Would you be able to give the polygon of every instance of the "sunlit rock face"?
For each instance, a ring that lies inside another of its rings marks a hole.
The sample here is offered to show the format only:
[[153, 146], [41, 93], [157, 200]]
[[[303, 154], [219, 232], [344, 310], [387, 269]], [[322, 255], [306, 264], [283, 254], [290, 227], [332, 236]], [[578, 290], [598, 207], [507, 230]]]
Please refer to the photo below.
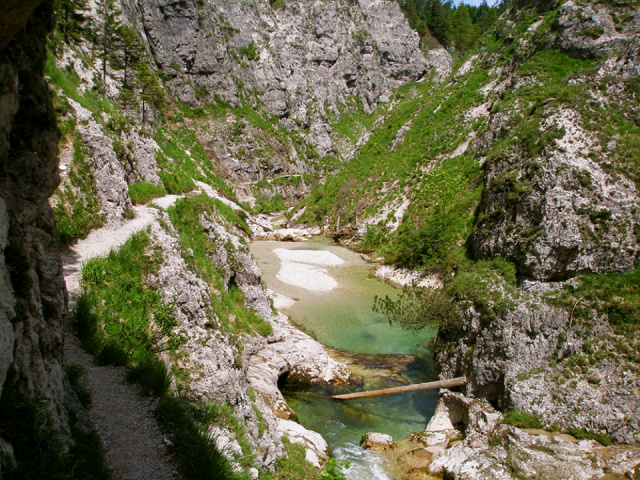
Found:
[[141, 12], [141, 20], [159, 66], [170, 79], [166, 84], [179, 100], [195, 105], [210, 102], [217, 98], [235, 104], [242, 102], [258, 102], [270, 113], [281, 119], [283, 126], [303, 130], [320, 155], [324, 156], [334, 151], [327, 116], [338, 114], [338, 107], [357, 99], [367, 112], [389, 98], [392, 88], [421, 78], [429, 67], [419, 47], [419, 36], [410, 28], [397, 3], [383, 0], [364, 0], [356, 2], [346, 0], [281, 2], [280, 6], [266, 0], [251, 2], [185, 0], [178, 2], [146, 0], [139, 2], [139, 10], [132, 3], [127, 10], [132, 17]]

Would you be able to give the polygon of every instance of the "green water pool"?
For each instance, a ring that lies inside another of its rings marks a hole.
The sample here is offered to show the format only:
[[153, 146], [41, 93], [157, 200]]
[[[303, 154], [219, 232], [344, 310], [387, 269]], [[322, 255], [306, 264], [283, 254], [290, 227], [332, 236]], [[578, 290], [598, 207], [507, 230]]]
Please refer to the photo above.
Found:
[[[250, 248], [263, 273], [263, 278], [268, 288], [295, 301], [290, 307], [280, 309], [297, 325], [321, 343], [340, 350], [362, 354], [414, 354], [425, 360], [391, 375], [363, 376], [365, 390], [398, 386], [399, 382], [416, 383], [433, 380], [431, 365], [432, 352], [430, 346], [436, 332], [425, 330], [417, 334], [390, 325], [385, 317], [372, 311], [373, 296], [396, 296], [400, 291], [374, 276], [375, 266], [363, 260], [359, 255], [320, 236], [309, 242], [299, 243], [268, 241], [254, 241]], [[387, 479], [383, 458], [359, 448], [360, 437], [367, 432], [386, 433], [399, 440], [416, 431], [424, 430], [435, 408], [437, 391], [419, 392], [344, 402], [303, 397], [285, 389], [284, 396], [304, 426], [323, 435], [336, 457], [352, 462], [346, 477], [350, 479]], [[327, 267], [323, 270], [337, 281], [337, 287], [330, 291], [320, 292], [285, 283], [276, 277], [283, 263], [274, 252], [275, 249], [330, 252], [345, 261], [342, 265]], [[326, 393], [320, 390], [307, 390], [312, 393]], [[358, 363], [356, 354], [351, 361]]]

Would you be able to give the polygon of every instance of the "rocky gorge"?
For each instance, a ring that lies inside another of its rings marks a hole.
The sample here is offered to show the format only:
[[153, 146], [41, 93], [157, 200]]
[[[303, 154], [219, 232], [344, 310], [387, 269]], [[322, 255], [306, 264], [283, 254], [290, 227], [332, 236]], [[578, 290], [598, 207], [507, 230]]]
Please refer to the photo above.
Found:
[[[7, 478], [98, 478], [84, 472], [83, 446], [106, 437], [74, 374], [68, 343], [77, 342], [103, 364], [121, 365], [152, 399], [148, 421], [158, 424], [177, 477], [198, 478], [188, 451], [215, 451], [204, 475], [226, 478], [345, 478], [322, 436], [301, 426], [280, 391], [281, 383], [343, 385], [354, 382], [345, 353], [328, 350], [281, 315], [246, 244], [253, 238], [300, 241], [324, 232], [381, 263], [378, 275], [443, 294], [454, 309], [435, 340], [435, 367], [440, 378], [467, 377], [462, 393], [442, 392], [428, 428], [392, 445], [385, 437], [377, 448], [388, 453], [392, 478], [637, 478], [640, 459], [637, 266], [638, 248], [639, 56], [637, 2], [513, 2], [468, 53], [427, 42], [411, 27], [398, 3], [386, 0], [266, 1], [155, 0], [90, 2], [8, 1], [0, 7], [0, 300], [1, 466]], [[23, 435], [13, 422], [22, 415], [34, 419]], [[34, 443], [53, 456], [30, 462]], [[296, 476], [285, 469], [306, 461], [313, 466]], [[274, 227], [270, 212], [280, 212], [281, 225]], [[181, 424], [197, 434], [187, 438]]]

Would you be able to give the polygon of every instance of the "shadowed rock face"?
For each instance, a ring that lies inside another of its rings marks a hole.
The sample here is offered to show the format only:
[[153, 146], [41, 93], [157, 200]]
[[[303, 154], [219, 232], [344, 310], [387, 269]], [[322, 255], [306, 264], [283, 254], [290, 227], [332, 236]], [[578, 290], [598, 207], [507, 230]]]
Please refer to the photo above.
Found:
[[65, 393], [62, 365], [62, 338], [60, 325], [66, 301], [60, 257], [56, 241], [54, 221], [48, 199], [58, 184], [57, 163], [58, 132], [50, 95], [42, 72], [46, 61], [45, 36], [53, 27], [53, 0], [4, 2], [0, 10], [0, 48], [0, 92], [0, 384], [6, 386], [8, 381], [24, 395], [46, 398], [45, 406], [52, 416], [55, 428], [63, 433], [63, 440], [68, 437], [67, 414], [62, 404]]

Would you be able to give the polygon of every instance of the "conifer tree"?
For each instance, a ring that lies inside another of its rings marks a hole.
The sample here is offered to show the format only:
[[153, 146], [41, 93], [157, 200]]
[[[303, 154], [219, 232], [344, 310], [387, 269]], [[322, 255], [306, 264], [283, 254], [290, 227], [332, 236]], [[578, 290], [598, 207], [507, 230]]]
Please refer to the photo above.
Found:
[[89, 35], [91, 27], [91, 22], [90, 18], [86, 13], [89, 9], [87, 5], [88, 0], [55, 0], [55, 6], [54, 6], [58, 31], [62, 34], [62, 37], [65, 44], [78, 43], [85, 37]]
[[147, 117], [147, 110], [150, 106], [156, 109], [161, 109], [164, 103], [164, 93], [157, 75], [154, 73], [146, 62], [141, 62], [136, 73], [136, 84], [140, 92], [142, 119], [143, 125], [146, 121]]
[[101, 22], [100, 28], [96, 35], [96, 43], [99, 51], [98, 56], [102, 61], [102, 76], [103, 84], [106, 80], [107, 64], [113, 60], [115, 54], [119, 47], [119, 43], [120, 39], [119, 32], [122, 27], [121, 15], [122, 11], [116, 8], [115, 0], [100, 0], [97, 12]]

